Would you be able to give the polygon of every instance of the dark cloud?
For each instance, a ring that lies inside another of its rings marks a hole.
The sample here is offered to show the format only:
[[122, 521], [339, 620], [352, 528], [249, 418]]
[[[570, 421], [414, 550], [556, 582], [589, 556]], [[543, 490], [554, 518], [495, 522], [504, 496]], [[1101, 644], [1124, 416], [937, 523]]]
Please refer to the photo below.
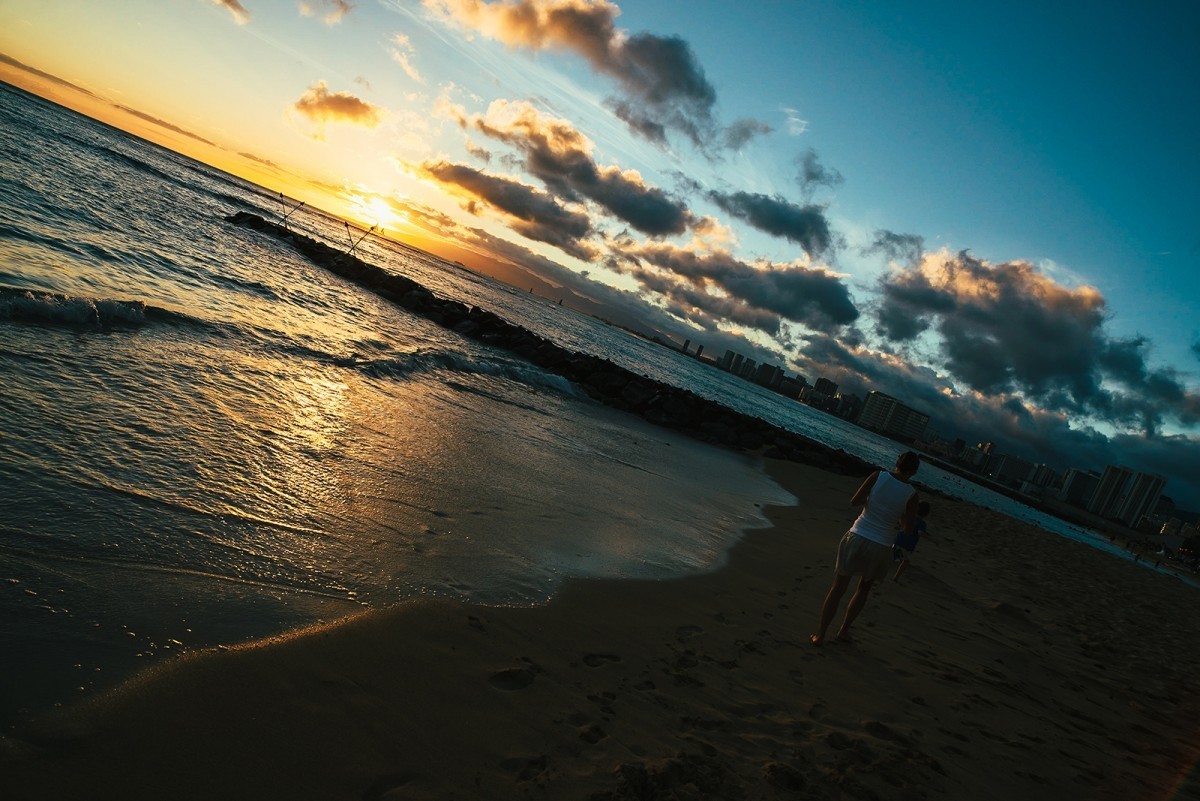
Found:
[[621, 101], [612, 101], [607, 104], [615, 115], [624, 122], [635, 133], [661, 147], [665, 147], [668, 143], [667, 128], [663, 123], [646, 115], [644, 111], [632, 103]]
[[466, 144], [466, 150], [471, 156], [485, 163], [490, 163], [492, 159], [492, 154], [487, 149], [472, 142], [468, 141]]
[[1190, 348], [1192, 352], [1199, 361], [1200, 359], [1200, 339], [1191, 344]]
[[769, 135], [774, 130], [767, 122], [751, 119], [742, 119], [734, 122], [722, 131], [722, 142], [725, 148], [732, 150], [739, 150], [755, 138], [761, 136]]
[[567, 209], [549, 194], [509, 178], [489, 174], [466, 165], [440, 161], [423, 163], [416, 168], [421, 174], [446, 186], [456, 187], [472, 199], [480, 201], [506, 215], [512, 228], [527, 238], [553, 245], [569, 254], [585, 260], [594, 259], [596, 251], [584, 241], [592, 232], [592, 226], [586, 214]]
[[524, 167], [552, 190], [569, 200], [588, 199], [599, 205], [611, 215], [649, 236], [677, 235], [686, 231], [693, 217], [684, 203], [673, 198], [660, 188], [647, 185], [636, 172], [597, 165], [590, 154], [592, 144], [568, 122], [542, 114], [529, 103], [495, 101], [484, 116], [469, 116], [456, 112], [456, 120], [465, 128], [473, 128], [487, 136], [510, 145], [525, 155]]
[[1107, 334], [1107, 301], [1090, 286], [1069, 290], [1025, 263], [988, 264], [963, 252], [954, 257], [930, 256], [919, 266], [887, 274], [880, 280], [881, 300], [876, 314], [878, 330], [891, 341], [903, 343], [922, 337], [932, 341], [947, 370], [957, 380], [985, 396], [1019, 394], [1045, 411], [1087, 415], [1121, 427], [1138, 427], [1150, 436], [1169, 418], [1191, 425], [1200, 419], [1200, 395], [1187, 391], [1176, 371], [1148, 367], [1148, 343], [1144, 338], [1116, 339]]
[[815, 150], [810, 148], [796, 157], [795, 162], [798, 169], [797, 180], [806, 197], [811, 197], [817, 189], [822, 187], [832, 189], [837, 187], [844, 183], [844, 177], [836, 170], [826, 167], [821, 163]]
[[689, 44], [683, 38], [645, 33], [629, 34], [616, 28], [615, 20], [620, 10], [615, 4], [601, 0], [523, 0], [489, 3], [478, 0], [423, 0], [426, 7], [448, 19], [485, 34], [512, 47], [535, 51], [553, 49], [575, 52], [587, 61], [596, 72], [614, 78], [623, 95], [612, 104], [615, 111], [635, 132], [660, 144], [665, 143], [667, 129], [677, 131], [702, 150], [710, 147], [718, 131], [713, 114], [717, 94]]
[[822, 207], [814, 205], [799, 206], [780, 197], [742, 192], [725, 193], [713, 191], [709, 193], [710, 199], [726, 212], [744, 220], [756, 228], [774, 236], [782, 237], [799, 245], [812, 257], [818, 257], [828, 250], [833, 242], [833, 235]]
[[[778, 333], [780, 318], [818, 329], [830, 329], [852, 324], [860, 315], [840, 277], [822, 269], [776, 265], [762, 268], [746, 264], [726, 252], [701, 252], [664, 243], [625, 243], [621, 246], [622, 255], [642, 265], [649, 265], [658, 269], [654, 274], [642, 269], [627, 270], [648, 289], [677, 297], [686, 297], [693, 306], [717, 313], [736, 314], [736, 322], [755, 327], [768, 333]], [[768, 312], [773, 317], [764, 317], [761, 312]]]
[[919, 263], [924, 255], [924, 238], [918, 235], [908, 234], [900, 234], [881, 229], [875, 232], [875, 238], [871, 244], [860, 249], [860, 253], [865, 256], [881, 255], [890, 260], [915, 265]]

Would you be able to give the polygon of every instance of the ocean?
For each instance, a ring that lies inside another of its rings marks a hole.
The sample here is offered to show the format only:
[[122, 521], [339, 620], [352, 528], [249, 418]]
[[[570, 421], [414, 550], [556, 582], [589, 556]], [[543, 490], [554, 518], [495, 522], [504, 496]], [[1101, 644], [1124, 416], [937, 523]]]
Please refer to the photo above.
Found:
[[[172, 653], [259, 638], [420, 596], [448, 596], [480, 604], [540, 604], [568, 577], [666, 577], [714, 569], [743, 531], [765, 525], [763, 506], [798, 502], [766, 476], [756, 459], [706, 446], [595, 402], [568, 381], [507, 353], [454, 334], [311, 264], [285, 244], [224, 221], [238, 210], [277, 220], [293, 207], [275, 193], [0, 83], [0, 658], [0, 725], [111, 687]], [[568, 349], [590, 353], [882, 465], [890, 465], [901, 446], [577, 312], [401, 244], [371, 235], [355, 251], [363, 260], [411, 278], [441, 296], [481, 307]], [[1106, 549], [1106, 540], [927, 465], [918, 477], [925, 484]], [[287, 219], [293, 228], [336, 247], [349, 248], [345, 223], [304, 206]]]

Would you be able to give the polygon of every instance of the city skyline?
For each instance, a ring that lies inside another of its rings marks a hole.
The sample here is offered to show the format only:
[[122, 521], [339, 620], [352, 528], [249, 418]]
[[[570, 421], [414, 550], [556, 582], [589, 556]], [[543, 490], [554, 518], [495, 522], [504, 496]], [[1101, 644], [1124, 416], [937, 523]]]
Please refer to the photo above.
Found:
[[136, 2], [47, 4], [14, 0], [0, 9], [0, 78], [140, 136], [500, 278], [623, 324], [634, 321], [717, 354], [731, 348], [804, 374], [831, 374], [845, 387], [879, 389], [944, 422], [947, 434], [989, 431], [1021, 455], [1059, 464], [1121, 464], [1167, 476], [1182, 505], [1200, 508], [1200, 325], [1197, 321], [1200, 167], [1189, 133], [1197, 124], [1199, 56], [1187, 38], [1200, 11], [1179, 3], [1137, 12], [1117, 3], [1093, 4], [1084, 12], [1018, 3], [999, 10], [926, 2], [895, 9], [852, 9], [836, 3], [739, 7], [699, 1], [683, 16], [660, 4], [576, 0], [262, 3], [215, 0], [163, 5]]

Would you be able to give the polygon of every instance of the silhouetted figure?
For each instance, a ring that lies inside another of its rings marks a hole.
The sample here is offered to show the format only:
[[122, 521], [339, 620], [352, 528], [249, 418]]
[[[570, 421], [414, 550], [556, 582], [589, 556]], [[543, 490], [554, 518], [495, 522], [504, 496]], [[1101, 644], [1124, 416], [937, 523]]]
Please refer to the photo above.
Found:
[[913, 525], [918, 509], [916, 490], [909, 484], [920, 465], [920, 458], [915, 452], [907, 451], [899, 456], [892, 472], [877, 471], [867, 478], [851, 499], [851, 506], [864, 506], [863, 511], [839, 543], [834, 579], [823, 604], [817, 633], [810, 636], [812, 644], [821, 645], [852, 576], [860, 576], [856, 591], [848, 605], [836, 639], [849, 640], [849, 629], [867, 601], [873, 585], [886, 577], [893, 563], [893, 549], [897, 528], [908, 531]]

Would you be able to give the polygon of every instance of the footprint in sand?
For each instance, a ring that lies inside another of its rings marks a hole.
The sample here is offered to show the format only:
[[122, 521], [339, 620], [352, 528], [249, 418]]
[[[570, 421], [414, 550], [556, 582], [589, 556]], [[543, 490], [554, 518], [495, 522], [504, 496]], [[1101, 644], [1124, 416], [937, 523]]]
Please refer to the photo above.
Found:
[[512, 668], [495, 673], [490, 677], [489, 681], [492, 686], [503, 691], [515, 691], [527, 688], [534, 682], [535, 674], [532, 670], [525, 668]]
[[[681, 640], [689, 639], [706, 632], [702, 627], [694, 625], [685, 625], [677, 628], [675, 633], [677, 638]], [[722, 615], [720, 622], [725, 622]]]

